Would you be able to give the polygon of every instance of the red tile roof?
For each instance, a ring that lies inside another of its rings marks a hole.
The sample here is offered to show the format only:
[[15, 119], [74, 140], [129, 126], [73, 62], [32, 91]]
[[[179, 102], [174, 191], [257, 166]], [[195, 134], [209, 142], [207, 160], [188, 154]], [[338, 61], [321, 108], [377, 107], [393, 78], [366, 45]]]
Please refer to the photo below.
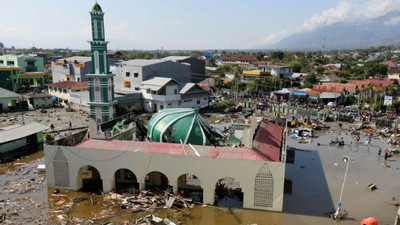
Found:
[[392, 69], [388, 70], [389, 75], [391, 73], [400, 73], [400, 69]]
[[251, 62], [256, 61], [258, 60], [256, 56], [252, 55], [234, 55], [230, 56], [227, 56], [220, 58], [224, 61], [249, 61]]
[[395, 67], [393, 68], [397, 67], [397, 64], [395, 62], [391, 61], [387, 61], [380, 63], [383, 65], [387, 65], [389, 67]]
[[354, 94], [356, 91], [357, 86], [354, 84], [346, 83], [348, 84], [330, 83], [324, 83], [326, 84], [318, 85], [314, 85], [312, 89], [314, 91], [321, 92], [329, 92], [342, 93], [345, 91]]
[[[77, 145], [76, 147], [81, 148], [87, 148], [107, 150], [114, 151], [128, 151], [146, 153], [151, 153], [175, 155], [187, 156], [196, 157], [194, 150], [188, 145], [184, 145], [184, 150], [181, 144], [164, 143], [154, 142], [123, 141], [117, 140], [100, 140], [90, 139]], [[226, 159], [240, 160], [263, 161], [269, 161], [269, 158], [258, 152], [254, 150], [245, 148], [222, 147], [206, 146], [197, 146], [193, 146], [200, 155], [200, 157], [204, 157]]]
[[88, 89], [88, 82], [86, 81], [79, 81], [81, 82], [73, 81], [64, 81], [57, 83], [49, 84], [46, 86], [59, 88], [63, 89], [80, 90], [84, 89]]
[[381, 78], [373, 78], [372, 79], [368, 79], [364, 80], [367, 81], [377, 85], [382, 84], [382, 87], [386, 87], [390, 85], [391, 84], [393, 84], [393, 82], [394, 81], [390, 80], [385, 79], [385, 80]]
[[263, 120], [260, 125], [252, 145], [258, 150], [268, 157], [268, 160], [278, 162], [280, 161], [282, 143], [283, 131], [283, 127], [270, 122], [266, 120]]

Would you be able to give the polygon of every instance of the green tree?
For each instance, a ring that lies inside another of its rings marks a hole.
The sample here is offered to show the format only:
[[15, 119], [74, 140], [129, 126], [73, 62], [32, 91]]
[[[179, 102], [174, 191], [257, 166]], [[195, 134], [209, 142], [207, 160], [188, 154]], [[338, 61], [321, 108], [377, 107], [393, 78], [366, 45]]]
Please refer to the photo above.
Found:
[[270, 58], [272, 59], [276, 59], [280, 61], [284, 58], [285, 54], [284, 52], [280, 51], [275, 51], [271, 53]]
[[343, 78], [342, 78], [339, 80], [338, 79], [338, 83], [344, 84], [349, 82], [345, 79]]
[[217, 76], [216, 76], [214, 77], [213, 78], [214, 82], [214, 86], [219, 89], [223, 86], [223, 79], [221, 77]]
[[388, 69], [388, 67], [379, 63], [374, 61], [369, 61], [371, 62], [367, 62], [364, 64], [365, 70], [366, 75], [369, 76], [376, 77], [374, 76], [384, 77], [386, 76]]
[[304, 82], [303, 88], [312, 88], [314, 84], [318, 84], [319, 82], [319, 81], [314, 73], [311, 73], [309, 74], [305, 77]]
[[209, 61], [209, 66], [212, 67], [216, 67], [217, 66], [216, 63], [215, 58], [211, 58]]
[[295, 60], [290, 62], [287, 64], [287, 65], [291, 67], [293, 67], [293, 72], [298, 73], [300, 73], [302, 69], [302, 67], [299, 61]]
[[247, 89], [248, 88], [250, 92], [255, 92], [259, 91], [260, 88], [258, 84], [259, 84], [259, 80], [254, 80], [250, 81], [247, 85]]
[[325, 70], [325, 68], [321, 66], [317, 66], [316, 68], [316, 72], [319, 74], [323, 74]]

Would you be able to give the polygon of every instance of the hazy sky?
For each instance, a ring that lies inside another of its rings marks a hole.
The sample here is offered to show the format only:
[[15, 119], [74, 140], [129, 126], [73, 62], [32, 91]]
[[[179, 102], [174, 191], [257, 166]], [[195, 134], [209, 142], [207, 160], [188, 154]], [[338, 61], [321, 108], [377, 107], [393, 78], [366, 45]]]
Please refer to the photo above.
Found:
[[[204, 0], [200, 1], [182, 0], [97, 0], [105, 13], [106, 39], [110, 41], [109, 49], [159, 49], [163, 47], [168, 50], [177, 49], [202, 49], [259, 48], [275, 42], [297, 32], [302, 32], [335, 22], [365, 20], [379, 16], [392, 11], [400, 11], [400, 0], [250, 0]], [[0, 41], [7, 47], [14, 46], [18, 48], [35, 46], [41, 48], [56, 48], [89, 49], [89, 44], [85, 41], [90, 40], [90, 17], [89, 12], [95, 0], [0, 0]], [[393, 18], [393, 23], [400, 23], [400, 18]]]

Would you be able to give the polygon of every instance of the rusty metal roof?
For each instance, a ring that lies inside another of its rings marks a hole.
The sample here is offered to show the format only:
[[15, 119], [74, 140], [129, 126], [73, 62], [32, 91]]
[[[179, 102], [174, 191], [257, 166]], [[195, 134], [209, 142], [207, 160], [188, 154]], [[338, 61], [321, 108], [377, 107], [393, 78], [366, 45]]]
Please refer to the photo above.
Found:
[[194, 150], [188, 145], [175, 144], [171, 143], [147, 142], [130, 141], [112, 140], [102, 140], [90, 139], [77, 145], [76, 147], [81, 148], [100, 149], [114, 151], [126, 151], [146, 153], [152, 153], [187, 156], [196, 157], [197, 153], [199, 157], [204, 157], [224, 159], [240, 160], [263, 161], [271, 161], [268, 157], [258, 152], [251, 149], [245, 148], [221, 147], [193, 145]]

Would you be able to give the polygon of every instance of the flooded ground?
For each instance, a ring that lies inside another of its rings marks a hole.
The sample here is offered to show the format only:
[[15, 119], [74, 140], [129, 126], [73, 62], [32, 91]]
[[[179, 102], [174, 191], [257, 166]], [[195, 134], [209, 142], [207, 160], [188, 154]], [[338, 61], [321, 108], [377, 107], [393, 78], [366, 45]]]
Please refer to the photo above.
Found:
[[[251, 224], [266, 225], [294, 224], [298, 225], [321, 224], [337, 224], [327, 215], [334, 210], [339, 197], [346, 165], [342, 160], [344, 156], [349, 156], [351, 160], [342, 200], [342, 208], [348, 212], [347, 217], [338, 223], [346, 225], [358, 225], [362, 219], [372, 216], [376, 218], [380, 224], [392, 224], [397, 210], [392, 204], [392, 197], [400, 198], [400, 156], [393, 156], [385, 162], [382, 156], [378, 158], [378, 148], [386, 149], [386, 143], [374, 138], [370, 146], [363, 144], [356, 144], [354, 139], [347, 133], [347, 128], [340, 131], [335, 124], [331, 124], [332, 130], [317, 132], [318, 137], [308, 143], [301, 143], [293, 139], [288, 139], [288, 146], [295, 148], [295, 164], [287, 164], [286, 171], [286, 178], [291, 185], [284, 196], [283, 213], [278, 213], [241, 209], [234, 209], [233, 214], [224, 208], [195, 206], [191, 211], [189, 220], [170, 210], [163, 210], [153, 213], [163, 218], [168, 218], [177, 223], [193, 225], [198, 224]], [[39, 152], [9, 164], [0, 164], [0, 213], [15, 213], [8, 224], [62, 224], [53, 206], [54, 202], [49, 200], [54, 190], [46, 187], [43, 175], [34, 170], [38, 164], [43, 162], [43, 152]], [[95, 214], [106, 208], [111, 210], [116, 216], [95, 223], [102, 224], [109, 222], [116, 224], [122, 224], [124, 220], [131, 220], [150, 213], [151, 212], [132, 213], [104, 201], [102, 196], [85, 193], [61, 190], [61, 194], [67, 194], [71, 200], [76, 197], [90, 196], [99, 203], [93, 205], [87, 201], [77, 202], [70, 212], [68, 216], [87, 220], [93, 218]], [[346, 146], [340, 147], [329, 147], [329, 142], [337, 137], [344, 139]], [[378, 189], [371, 192], [366, 189], [372, 182]], [[361, 136], [361, 142], [366, 140], [366, 136]], [[48, 218], [49, 212], [53, 212], [52, 217]]]

